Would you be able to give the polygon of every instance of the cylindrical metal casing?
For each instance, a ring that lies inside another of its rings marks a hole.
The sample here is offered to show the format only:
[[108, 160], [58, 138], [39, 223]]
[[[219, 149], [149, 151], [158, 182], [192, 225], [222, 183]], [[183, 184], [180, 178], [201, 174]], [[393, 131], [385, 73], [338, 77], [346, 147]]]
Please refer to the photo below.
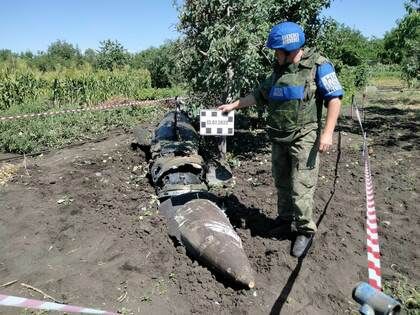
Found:
[[361, 314], [372, 314], [370, 309], [372, 309], [376, 315], [394, 315], [399, 313], [401, 309], [401, 304], [396, 300], [380, 291], [377, 290], [368, 284], [369, 283], [361, 282], [353, 289], [353, 299], [357, 302], [363, 306], [360, 310]]

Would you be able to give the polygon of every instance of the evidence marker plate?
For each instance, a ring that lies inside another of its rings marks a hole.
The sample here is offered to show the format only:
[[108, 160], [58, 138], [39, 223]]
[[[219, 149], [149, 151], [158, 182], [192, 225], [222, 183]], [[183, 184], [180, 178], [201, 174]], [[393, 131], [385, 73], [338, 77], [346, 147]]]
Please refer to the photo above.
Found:
[[227, 114], [215, 109], [200, 110], [200, 135], [205, 136], [230, 136], [234, 135], [234, 111], [231, 111]]

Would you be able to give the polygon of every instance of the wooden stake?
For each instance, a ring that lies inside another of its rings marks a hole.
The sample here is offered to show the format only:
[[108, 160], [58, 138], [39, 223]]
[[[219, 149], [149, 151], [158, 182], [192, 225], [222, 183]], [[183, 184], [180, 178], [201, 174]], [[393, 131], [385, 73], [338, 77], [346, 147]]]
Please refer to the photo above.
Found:
[[8, 282], [2, 285], [0, 285], [0, 288], [3, 288], [11, 285], [17, 282], [19, 280], [14, 280], [9, 282]]
[[58, 300], [47, 294], [41, 290], [30, 285], [23, 283], [21, 283], [21, 285], [27, 288], [37, 292], [43, 295], [45, 297], [43, 298], [48, 298], [57, 303], [58, 303], [62, 304], [62, 302]]

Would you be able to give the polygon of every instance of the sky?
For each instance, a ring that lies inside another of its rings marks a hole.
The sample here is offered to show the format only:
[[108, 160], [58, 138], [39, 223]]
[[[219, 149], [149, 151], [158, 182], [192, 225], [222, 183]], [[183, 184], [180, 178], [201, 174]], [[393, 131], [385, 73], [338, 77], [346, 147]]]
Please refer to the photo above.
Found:
[[364, 36], [382, 38], [387, 30], [388, 31], [397, 26], [397, 20], [402, 18], [406, 13], [404, 5], [405, 0], [333, 0], [330, 8], [329, 8], [323, 12], [324, 15], [333, 17], [336, 20], [346, 25], [361, 31]]
[[[64, 40], [78, 47], [83, 51], [88, 48], [98, 49], [100, 41], [108, 39], [117, 40], [130, 52], [136, 52], [153, 46], [157, 47], [169, 39], [176, 39], [179, 35], [176, 30], [177, 12], [173, 5], [173, 0], [69, 0], [65, 1], [53, 0], [0, 0], [0, 49], [10, 49], [15, 52], [46, 50], [51, 42], [58, 40]], [[396, 26], [396, 20], [402, 18], [405, 13], [404, 5], [405, 0], [333, 0], [331, 7], [322, 13], [329, 16], [346, 25], [359, 30], [367, 37], [383, 37], [385, 32]]]

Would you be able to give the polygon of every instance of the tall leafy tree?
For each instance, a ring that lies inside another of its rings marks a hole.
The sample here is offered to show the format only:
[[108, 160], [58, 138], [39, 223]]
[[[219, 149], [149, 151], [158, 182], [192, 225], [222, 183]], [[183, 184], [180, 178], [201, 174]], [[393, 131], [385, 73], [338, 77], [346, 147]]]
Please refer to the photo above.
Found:
[[369, 40], [361, 34], [361, 32], [339, 23], [334, 20], [328, 20], [323, 26], [318, 34], [317, 43], [317, 47], [329, 58], [333, 61], [338, 69], [341, 65], [358, 66], [367, 61], [370, 54]]
[[170, 87], [171, 86], [176, 85], [182, 82], [181, 76], [179, 74], [178, 64], [177, 60], [179, 44], [177, 41], [169, 41], [157, 48], [153, 47], [147, 49], [133, 55], [131, 62], [131, 66], [135, 68], [141, 68], [146, 69], [150, 72], [152, 81], [152, 86], [158, 88]]
[[362, 87], [367, 83], [368, 73], [368, 64], [375, 63], [381, 48], [381, 42], [375, 39], [371, 40], [363, 36], [361, 32], [339, 23], [332, 19], [328, 19], [322, 26], [317, 36], [316, 45], [321, 52], [332, 61], [337, 72], [341, 74], [340, 79], [345, 88], [347, 94], [353, 93], [358, 88]]
[[29, 51], [22, 52], [20, 55], [20, 57], [24, 59], [29, 61], [33, 59], [35, 57], [34, 53], [28, 50]]
[[420, 49], [419, 45], [420, 39], [420, 0], [412, 0], [406, 3], [406, 8], [407, 14], [398, 22], [397, 27], [393, 29], [385, 35], [384, 42], [384, 52], [382, 56], [382, 61], [389, 63], [396, 63], [402, 65], [403, 77], [413, 84], [412, 80], [418, 80], [420, 71], [419, 62]]
[[83, 60], [92, 66], [96, 66], [97, 58], [97, 52], [93, 49], [89, 48], [85, 50], [83, 56]]
[[331, 0], [185, 0], [179, 8], [180, 11], [178, 29], [185, 35], [183, 39], [183, 46], [180, 50], [183, 73], [193, 92], [203, 94], [202, 100], [207, 100], [209, 104], [229, 101], [249, 91], [270, 69], [272, 61], [272, 52], [265, 48], [265, 42], [270, 28], [275, 24], [285, 20], [299, 22], [305, 29], [308, 36], [308, 42], [312, 41], [320, 25], [318, 15], [321, 9], [329, 5]]
[[0, 62], [3, 62], [8, 61], [16, 57], [16, 56], [11, 50], [7, 49], [0, 49]]
[[60, 68], [65, 68], [76, 67], [82, 63], [82, 56], [79, 48], [74, 46], [70, 43], [63, 40], [57, 40], [49, 45], [46, 52], [42, 51], [39, 51], [35, 54], [28, 52], [21, 54], [21, 58], [25, 59], [30, 65], [34, 66], [40, 70], [45, 71], [56, 70]]
[[111, 70], [122, 67], [128, 65], [130, 59], [130, 55], [120, 42], [116, 41], [118, 40], [113, 41], [109, 39], [100, 42], [100, 48], [98, 52], [97, 59], [97, 66], [102, 69]]
[[74, 60], [78, 58], [80, 58], [81, 54], [79, 49], [71, 44], [63, 40], [58, 40], [50, 44], [47, 50], [47, 54], [53, 58], [70, 61], [70, 60]]

